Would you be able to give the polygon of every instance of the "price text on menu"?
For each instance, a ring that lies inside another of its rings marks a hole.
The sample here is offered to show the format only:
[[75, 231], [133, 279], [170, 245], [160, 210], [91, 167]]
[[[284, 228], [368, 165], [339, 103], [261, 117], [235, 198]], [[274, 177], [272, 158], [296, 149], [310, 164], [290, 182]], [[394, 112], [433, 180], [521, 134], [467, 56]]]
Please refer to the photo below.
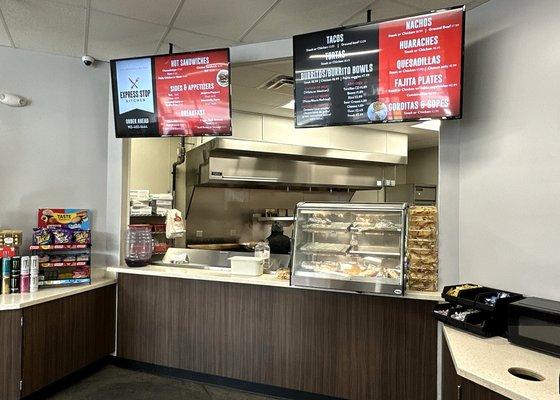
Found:
[[464, 8], [453, 9], [349, 28], [342, 28], [302, 35], [294, 37], [295, 109], [296, 127], [343, 125], [406, 121], [428, 118], [461, 118], [461, 94]]
[[231, 135], [231, 121], [229, 67], [229, 49], [204, 51], [111, 61], [115, 115], [116, 137], [202, 136]]

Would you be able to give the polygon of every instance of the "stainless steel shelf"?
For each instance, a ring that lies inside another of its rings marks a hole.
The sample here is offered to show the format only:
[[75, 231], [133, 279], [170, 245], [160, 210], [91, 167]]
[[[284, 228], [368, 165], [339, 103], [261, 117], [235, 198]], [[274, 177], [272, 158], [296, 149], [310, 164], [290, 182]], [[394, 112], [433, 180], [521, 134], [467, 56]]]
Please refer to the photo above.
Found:
[[282, 221], [293, 222], [295, 219], [295, 217], [291, 216], [289, 217], [258, 217], [257, 220], [259, 222], [267, 222]]
[[313, 232], [330, 231], [342, 232], [346, 233], [349, 232], [349, 223], [345, 226], [334, 227], [330, 226], [314, 226], [311, 224], [307, 225], [304, 225], [301, 227], [303, 231], [309, 232]]
[[377, 249], [373, 248], [369, 249], [358, 250], [352, 249], [348, 251], [348, 254], [357, 255], [365, 255], [378, 256], [395, 257], [399, 257], [401, 256], [400, 252], [396, 251], [385, 251], [381, 248]]
[[402, 232], [402, 228], [375, 228], [361, 229], [361, 230], [355, 227], [350, 227], [350, 231], [355, 234], [361, 234], [382, 233], [398, 233]]

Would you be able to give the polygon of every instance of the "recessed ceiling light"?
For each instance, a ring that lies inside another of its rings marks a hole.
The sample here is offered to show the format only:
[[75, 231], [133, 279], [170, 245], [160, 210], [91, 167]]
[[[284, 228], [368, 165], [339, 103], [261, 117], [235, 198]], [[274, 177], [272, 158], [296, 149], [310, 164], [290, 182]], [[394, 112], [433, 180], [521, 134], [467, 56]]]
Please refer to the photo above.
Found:
[[427, 120], [417, 124], [413, 125], [411, 125], [411, 127], [421, 129], [434, 131], [439, 132], [441, 124], [441, 120], [437, 119], [430, 119], [432, 120]]
[[295, 106], [295, 101], [292, 99], [291, 101], [281, 106], [281, 108], [284, 108], [294, 110]]

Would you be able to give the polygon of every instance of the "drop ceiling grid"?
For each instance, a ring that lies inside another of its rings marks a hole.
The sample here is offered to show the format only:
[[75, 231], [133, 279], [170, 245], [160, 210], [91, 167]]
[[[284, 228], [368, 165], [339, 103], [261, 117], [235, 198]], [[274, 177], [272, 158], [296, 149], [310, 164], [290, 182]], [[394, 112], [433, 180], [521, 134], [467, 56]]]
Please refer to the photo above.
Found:
[[85, 24], [85, 14], [83, 8], [68, 5], [53, 1], [28, 0], [24, 1], [2, 0], [0, 4], [0, 8], [4, 16], [9, 33], [13, 39], [15, 47], [31, 50], [69, 56], [75, 56], [82, 53], [83, 48], [83, 35]]
[[[340, 25], [364, 22], [366, 9], [372, 7], [374, 20], [459, 4], [457, 0], [229, 0], [23, 0], [0, 0], [0, 9], [4, 14], [8, 31], [0, 26], [0, 45], [11, 46], [10, 33], [15, 47], [52, 53], [81, 57], [85, 49], [95, 49], [95, 56], [102, 60], [129, 55], [137, 56], [167, 51], [166, 42], [175, 42], [180, 49], [187, 50], [238, 45], [244, 42], [257, 42], [289, 37], [296, 33], [308, 32]], [[89, 24], [95, 18], [95, 25], [107, 27], [107, 33], [91, 28], [87, 36], [86, 8], [91, 2]], [[156, 31], [162, 34], [154, 45], [152, 36]], [[487, 0], [470, 0], [465, 2], [477, 5]], [[111, 41], [106, 39], [111, 33], [116, 34]], [[145, 33], [140, 28], [143, 24], [147, 28]]]
[[12, 38], [10, 34], [1, 8], [0, 9], [0, 46], [3, 46], [14, 47], [13, 39]]
[[165, 26], [100, 12], [92, 9], [90, 13], [90, 22], [88, 42], [88, 50], [91, 55], [98, 59], [105, 60], [151, 54], [159, 42], [166, 29]]

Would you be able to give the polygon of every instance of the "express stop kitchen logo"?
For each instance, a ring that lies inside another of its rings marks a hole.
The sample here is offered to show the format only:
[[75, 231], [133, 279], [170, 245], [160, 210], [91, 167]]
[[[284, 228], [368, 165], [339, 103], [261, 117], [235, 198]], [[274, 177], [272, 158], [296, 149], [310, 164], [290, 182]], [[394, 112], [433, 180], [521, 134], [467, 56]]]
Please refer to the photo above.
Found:
[[152, 77], [152, 67], [150, 58], [143, 58], [141, 59], [123, 60], [117, 64], [117, 81], [119, 109], [119, 114], [123, 114], [132, 110], [141, 110], [154, 113], [154, 103]]

